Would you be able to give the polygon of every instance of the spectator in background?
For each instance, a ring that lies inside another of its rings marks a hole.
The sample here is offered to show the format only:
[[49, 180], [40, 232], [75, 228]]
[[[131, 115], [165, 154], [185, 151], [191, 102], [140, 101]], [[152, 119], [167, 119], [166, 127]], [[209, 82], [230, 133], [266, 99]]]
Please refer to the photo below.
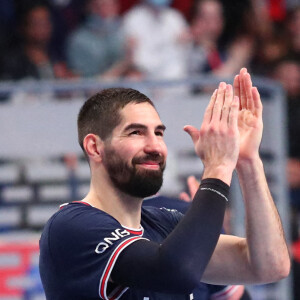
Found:
[[18, 28], [20, 35], [20, 42], [15, 48], [8, 52], [6, 56], [1, 58], [1, 79], [8, 80], [16, 80], [32, 78], [39, 79], [68, 78], [72, 76], [63, 61], [53, 53], [50, 50], [50, 46], [52, 31], [52, 25], [49, 8], [43, 3], [35, 3], [25, 8], [20, 17], [19, 16], [20, 22]]
[[276, 18], [272, 12], [270, 7], [270, 3], [265, 1], [255, 0], [251, 0], [253, 8], [255, 24], [256, 24], [256, 41], [255, 54], [251, 65], [251, 69], [257, 74], [264, 76], [269, 76], [272, 71], [274, 65], [288, 54], [288, 40], [286, 30], [283, 25], [282, 20], [285, 14], [284, 11], [276, 13], [282, 16], [281, 18]]
[[252, 56], [253, 45], [253, 41], [252, 37], [244, 32], [233, 38], [229, 45], [221, 43], [221, 38], [224, 32], [225, 24], [224, 9], [220, 0], [196, 0], [193, 5], [190, 32], [192, 43], [190, 52], [188, 65], [190, 74], [193, 75], [208, 73], [224, 77], [232, 76], [234, 74], [243, 66], [247, 66]]
[[13, 36], [11, 33], [11, 29], [14, 25], [15, 19], [15, 9], [14, 2], [10, 0], [4, 0], [0, 1], [0, 57], [1, 57], [6, 54], [6, 51], [9, 47], [13, 41]]
[[177, 11], [169, 7], [171, 0], [144, 0], [138, 5], [131, 9], [124, 17], [124, 29], [127, 40], [131, 47], [133, 64], [146, 78], [157, 79], [168, 79], [181, 78], [186, 75], [186, 59], [185, 44], [182, 39], [187, 29], [187, 25], [183, 16]]
[[79, 25], [82, 21], [84, 17], [85, 11], [86, 1], [78, 0], [47, 0], [51, 11], [51, 15], [53, 22], [53, 33], [52, 44], [55, 51], [61, 55], [65, 59], [65, 46], [66, 40], [71, 32], [73, 32]]
[[289, 54], [293, 56], [299, 61], [300, 61], [300, 5], [299, 5], [289, 12], [286, 19], [286, 26], [288, 35], [289, 47]]
[[288, 118], [288, 129], [289, 151], [289, 156], [287, 168], [287, 177], [291, 192], [292, 207], [300, 211], [300, 63], [294, 59], [290, 58], [285, 58], [277, 63], [273, 72], [273, 77], [281, 82], [287, 94]]
[[126, 57], [124, 38], [121, 23], [120, 12], [120, 5], [119, 0], [89, 0], [87, 3], [87, 17], [83, 24], [76, 30], [72, 33], [67, 43], [66, 53], [69, 66], [75, 73], [82, 77], [87, 77], [100, 75], [110, 77], [116, 78], [122, 75], [128, 69], [129, 61]]

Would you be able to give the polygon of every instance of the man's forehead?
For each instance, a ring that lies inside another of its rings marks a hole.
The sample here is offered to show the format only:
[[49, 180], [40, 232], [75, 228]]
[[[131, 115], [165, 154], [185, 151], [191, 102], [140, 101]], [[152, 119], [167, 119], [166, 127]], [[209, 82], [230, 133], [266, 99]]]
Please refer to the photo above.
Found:
[[144, 103], [130, 103], [125, 106], [120, 112], [121, 120], [122, 118], [120, 126], [121, 124], [125, 126], [125, 123], [143, 123], [148, 122], [155, 123], [158, 125], [162, 124], [162, 121], [161, 121], [157, 111], [156, 110], [151, 104], [147, 102], [142, 102]]

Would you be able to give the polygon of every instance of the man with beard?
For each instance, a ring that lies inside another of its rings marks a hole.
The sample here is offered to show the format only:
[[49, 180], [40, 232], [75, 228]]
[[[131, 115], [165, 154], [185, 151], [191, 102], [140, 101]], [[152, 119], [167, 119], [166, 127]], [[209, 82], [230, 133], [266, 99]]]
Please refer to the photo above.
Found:
[[[257, 89], [252, 87], [250, 76], [244, 68], [234, 81], [235, 98], [232, 86], [222, 82], [212, 95], [200, 130], [188, 125], [184, 129], [192, 137], [197, 155], [202, 159], [204, 166], [202, 181], [190, 208], [184, 217], [176, 211], [142, 206], [142, 198], [155, 194], [162, 184], [167, 152], [163, 137], [165, 128], [149, 98], [134, 89], [117, 88], [104, 90], [87, 100], [81, 109], [78, 118], [78, 130], [79, 142], [89, 161], [91, 172], [90, 191], [83, 200], [67, 204], [50, 218], [44, 229], [40, 242], [40, 272], [47, 299], [55, 300], [62, 299], [113, 299], [166, 300], [193, 299], [190, 294], [199, 281], [218, 284], [261, 283], [275, 281], [287, 276], [290, 268], [289, 257], [279, 216], [268, 189], [258, 150], [262, 134], [262, 106]], [[239, 176], [245, 199], [247, 226], [247, 239], [220, 234], [233, 171], [236, 167]]]

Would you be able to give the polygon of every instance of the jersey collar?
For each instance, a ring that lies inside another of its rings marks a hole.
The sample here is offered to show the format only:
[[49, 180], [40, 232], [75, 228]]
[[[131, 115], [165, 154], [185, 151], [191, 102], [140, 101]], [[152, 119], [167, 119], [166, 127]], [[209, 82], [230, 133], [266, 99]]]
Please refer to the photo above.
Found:
[[[134, 235], [142, 236], [144, 232], [144, 228], [140, 225], [140, 228], [138, 229], [136, 229], [124, 226], [125, 225], [121, 225], [123, 228], [129, 232]], [[71, 204], [72, 203], [78, 203], [93, 207], [92, 205], [87, 202], [83, 201], [72, 201]], [[61, 205], [60, 204], [60, 209], [61, 209], [69, 204], [71, 203], [69, 203], [65, 203]]]

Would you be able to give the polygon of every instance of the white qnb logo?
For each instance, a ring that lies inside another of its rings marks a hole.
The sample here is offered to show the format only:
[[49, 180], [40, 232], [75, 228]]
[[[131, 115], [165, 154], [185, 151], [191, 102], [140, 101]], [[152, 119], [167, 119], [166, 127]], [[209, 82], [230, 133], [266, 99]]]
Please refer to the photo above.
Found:
[[130, 235], [130, 234], [127, 230], [121, 229], [117, 229], [113, 232], [111, 232], [111, 236], [103, 238], [105, 239], [97, 245], [95, 251], [97, 254], [101, 254], [102, 253], [107, 249], [116, 241], [126, 236]]

